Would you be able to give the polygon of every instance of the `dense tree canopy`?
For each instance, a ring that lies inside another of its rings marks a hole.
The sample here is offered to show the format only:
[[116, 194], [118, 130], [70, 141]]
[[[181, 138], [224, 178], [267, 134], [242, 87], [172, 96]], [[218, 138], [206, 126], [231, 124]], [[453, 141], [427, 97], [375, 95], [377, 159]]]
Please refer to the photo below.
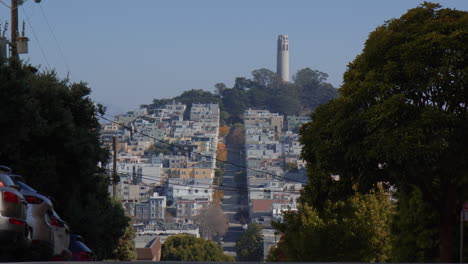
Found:
[[232, 257], [224, 254], [222, 248], [214, 242], [210, 240], [206, 240], [203, 238], [198, 238], [193, 235], [185, 234], [178, 234], [170, 237], [163, 243], [162, 248], [162, 252], [161, 261], [235, 261]]
[[40, 73], [33, 67], [14, 60], [10, 62], [0, 63], [0, 136], [0, 160], [3, 165], [10, 166], [16, 174], [23, 175], [28, 184], [53, 198], [56, 210], [70, 226], [72, 232], [82, 235], [90, 248], [94, 249], [98, 258], [110, 258], [129, 221], [120, 205], [111, 201], [108, 193], [109, 179], [107, 174], [98, 168], [98, 162], [105, 163], [108, 157], [108, 151], [101, 147], [99, 136], [100, 126], [97, 117], [98, 113], [103, 113], [102, 108], [96, 105], [89, 97], [91, 90], [85, 83], [72, 83], [59, 79], [54, 72]]
[[[364, 192], [373, 188], [380, 182], [396, 187], [398, 192], [409, 193], [415, 189], [421, 192], [422, 202], [433, 212], [419, 217], [437, 217], [439, 252], [439, 261], [452, 262], [456, 253], [455, 227], [463, 200], [467, 199], [468, 171], [468, 69], [466, 62], [468, 58], [468, 12], [442, 8], [438, 4], [425, 3], [420, 6], [410, 10], [400, 18], [389, 21], [371, 33], [362, 53], [350, 65], [345, 75], [339, 98], [317, 108], [312, 117], [313, 121], [301, 129], [301, 141], [304, 146], [303, 155], [310, 165], [310, 183], [304, 197], [317, 207], [330, 197], [337, 193], [349, 195], [353, 186]], [[339, 175], [341, 180], [334, 184], [330, 179], [330, 175]]]

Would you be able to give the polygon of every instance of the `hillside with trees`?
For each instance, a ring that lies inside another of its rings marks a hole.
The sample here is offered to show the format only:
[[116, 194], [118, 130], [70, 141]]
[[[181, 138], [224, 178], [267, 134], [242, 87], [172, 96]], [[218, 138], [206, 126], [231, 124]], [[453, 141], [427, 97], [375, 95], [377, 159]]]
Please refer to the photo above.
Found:
[[174, 100], [186, 104], [190, 108], [193, 103], [216, 103], [220, 104], [221, 114], [221, 120], [227, 124], [232, 124], [242, 122], [241, 118], [244, 111], [249, 108], [262, 109], [266, 109], [272, 112], [290, 115], [308, 115], [318, 106], [329, 101], [337, 96], [337, 90], [330, 84], [326, 82], [328, 75], [325, 73], [307, 68], [298, 71], [293, 77], [293, 82], [282, 82], [274, 72], [264, 68], [252, 71], [252, 78], [239, 77], [235, 79], [234, 87], [229, 88], [223, 83], [216, 83], [214, 93], [203, 90], [191, 90], [183, 92], [181, 95], [168, 99], [154, 99], [152, 103], [140, 106], [148, 108], [150, 112]]

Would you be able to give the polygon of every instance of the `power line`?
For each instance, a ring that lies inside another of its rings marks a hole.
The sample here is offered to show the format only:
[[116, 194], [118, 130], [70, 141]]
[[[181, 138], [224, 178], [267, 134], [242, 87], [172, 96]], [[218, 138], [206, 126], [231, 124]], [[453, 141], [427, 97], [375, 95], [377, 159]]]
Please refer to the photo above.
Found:
[[69, 75], [71, 71], [69, 65], [60, 45], [49, 22], [41, 4], [40, 2], [39, 4], [40, 8], [43, 16], [50, 31], [53, 37], [58, 48], [60, 54], [65, 63], [68, 73]]
[[[7, 5], [3, 0], [0, 0], [0, 4], [1, 2], [2, 4], [10, 9], [12, 9], [11, 6]], [[20, 4], [23, 4], [27, 1], [29, 0], [25, 0]], [[20, 6], [15, 6], [17, 7], [12, 10], [19, 8], [18, 7]]]
[[291, 181], [300, 183], [304, 184], [308, 184], [307, 183], [286, 177], [277, 175], [264, 171], [253, 169], [246, 166], [227, 161], [222, 160], [206, 155], [193, 151], [184, 148], [171, 143], [169, 143], [139, 131], [132, 128], [109, 119], [101, 115], [97, 115], [99, 117], [109, 122], [110, 122], [130, 131], [133, 131], [139, 134], [153, 139], [159, 142], [188, 152], [194, 154], [210, 159], [214, 159], [215, 161], [224, 162], [222, 163], [233, 165], [237, 167], [256, 172], [272, 176], [274, 178], [276, 178]]
[[[219, 186], [212, 184], [213, 188], [207, 185], [203, 186], [205, 184], [191, 186], [191, 185], [179, 183], [171, 183], [171, 185], [179, 186], [184, 187], [193, 187], [194, 189], [211, 190], [222, 190], [227, 191], [248, 190], [252, 190], [252, 188], [253, 187], [246, 187], [230, 185], [223, 185]], [[142, 174], [140, 174], [142, 179], [151, 180], [159, 179], [163, 179], [164, 178], [160, 176], [158, 177], [153, 177], [157, 175]], [[289, 193], [294, 194], [292, 193], [298, 194], [299, 192], [300, 191], [286, 190], [277, 191], [273, 190], [270, 190], [273, 193]], [[119, 172], [116, 174], [123, 176], [130, 176], [129, 173], [123, 172]], [[253, 188], [259, 188], [259, 190], [256, 191], [262, 191], [261, 189], [266, 192], [269, 189], [265, 188], [258, 187], [254, 187]], [[106, 171], [111, 172], [111, 169]], [[181, 178], [173, 178], [176, 179], [183, 179]], [[186, 179], [189, 180], [191, 179]]]
[[0, 4], [1, 2], [2, 4], [10, 9], [12, 8], [8, 5], [2, 0], [0, 0]]
[[51, 69], [50, 65], [48, 61], [44, 51], [41, 45], [40, 44], [39, 40], [37, 36], [30, 20], [29, 17], [25, 11], [24, 7], [21, 4], [21, 7], [27, 19], [29, 26], [31, 29], [33, 33], [33, 35], [37, 43], [39, 48], [40, 48], [42, 55], [49, 69]]

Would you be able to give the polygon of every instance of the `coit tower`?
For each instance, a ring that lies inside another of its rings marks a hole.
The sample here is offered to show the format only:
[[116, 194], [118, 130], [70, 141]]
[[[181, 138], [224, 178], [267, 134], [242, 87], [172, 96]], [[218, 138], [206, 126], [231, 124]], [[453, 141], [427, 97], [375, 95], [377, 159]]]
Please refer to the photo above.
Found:
[[289, 53], [288, 36], [286, 35], [280, 35], [278, 36], [277, 45], [277, 73], [279, 77], [280, 77], [282, 81], [287, 82], [289, 81]]

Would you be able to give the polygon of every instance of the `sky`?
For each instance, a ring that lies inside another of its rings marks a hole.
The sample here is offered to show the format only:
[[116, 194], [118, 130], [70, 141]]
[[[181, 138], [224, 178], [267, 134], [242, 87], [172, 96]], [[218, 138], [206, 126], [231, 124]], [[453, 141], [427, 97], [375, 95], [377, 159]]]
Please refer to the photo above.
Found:
[[[26, 27], [26, 35], [29, 39], [29, 53], [19, 57], [42, 70], [55, 70], [62, 79], [67, 77], [74, 82], [85, 81], [92, 89], [91, 99], [107, 106], [109, 116], [138, 108], [142, 104], [151, 103], [154, 98], [171, 98], [191, 89], [214, 91], [214, 84], [222, 82], [231, 88], [236, 77], [250, 77], [254, 69], [266, 68], [276, 72], [276, 41], [279, 34], [289, 35], [290, 61], [290, 75], [306, 67], [329, 74], [328, 82], [339, 88], [347, 66], [361, 51], [370, 32], [390, 19], [399, 17], [409, 9], [417, 6], [423, 2], [414, 0], [329, 0], [325, 1], [309, 0], [239, 0], [231, 1], [209, 0], [132, 0], [42, 0], [40, 4], [27, 0], [19, 9], [20, 28], [24, 20]], [[468, 0], [438, 0], [443, 7], [468, 10]], [[9, 18], [9, 0], [0, 0], [0, 22], [3, 26]]]

